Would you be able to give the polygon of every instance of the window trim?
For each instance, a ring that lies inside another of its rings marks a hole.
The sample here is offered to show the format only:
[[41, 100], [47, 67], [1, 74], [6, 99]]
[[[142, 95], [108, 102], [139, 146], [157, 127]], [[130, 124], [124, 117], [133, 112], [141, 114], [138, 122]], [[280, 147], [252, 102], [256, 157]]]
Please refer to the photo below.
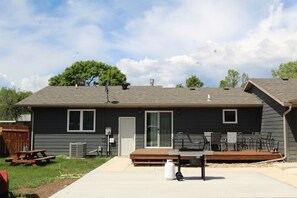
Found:
[[[223, 124], [237, 124], [238, 122], [238, 118], [237, 109], [223, 109]], [[230, 111], [235, 112], [235, 121], [226, 121], [225, 118], [225, 112], [232, 112]]]
[[[96, 110], [94, 109], [68, 109], [67, 112], [67, 132], [95, 132], [96, 130]], [[70, 112], [74, 112], [72, 111], [76, 111], [80, 112], [80, 129], [78, 130], [70, 130], [69, 127], [70, 116]], [[93, 123], [93, 130], [83, 130], [83, 113], [87, 111], [89, 111], [94, 112]]]

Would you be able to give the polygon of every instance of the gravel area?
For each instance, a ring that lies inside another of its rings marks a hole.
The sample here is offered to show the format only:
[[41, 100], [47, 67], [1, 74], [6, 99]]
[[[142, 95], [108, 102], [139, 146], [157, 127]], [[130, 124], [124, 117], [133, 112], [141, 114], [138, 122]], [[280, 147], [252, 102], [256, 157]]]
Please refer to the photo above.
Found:
[[207, 163], [207, 167], [212, 168], [256, 168], [269, 167], [273, 167], [275, 163]]

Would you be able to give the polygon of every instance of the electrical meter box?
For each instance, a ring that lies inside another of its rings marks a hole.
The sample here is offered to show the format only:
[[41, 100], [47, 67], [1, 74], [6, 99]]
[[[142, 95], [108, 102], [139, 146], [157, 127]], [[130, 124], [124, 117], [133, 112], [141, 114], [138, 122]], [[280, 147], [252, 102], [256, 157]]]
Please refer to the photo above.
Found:
[[110, 143], [115, 143], [115, 139], [113, 138], [111, 138], [109, 139]]

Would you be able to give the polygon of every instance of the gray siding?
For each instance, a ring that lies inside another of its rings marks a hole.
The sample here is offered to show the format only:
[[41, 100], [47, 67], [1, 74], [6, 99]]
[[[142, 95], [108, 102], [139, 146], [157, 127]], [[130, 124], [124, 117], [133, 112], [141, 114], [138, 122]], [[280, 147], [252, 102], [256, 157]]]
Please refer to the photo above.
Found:
[[263, 101], [263, 111], [262, 116], [261, 133], [265, 136], [268, 132], [272, 132], [272, 137], [280, 142], [280, 152], [284, 152], [284, 139], [283, 122], [283, 118], [282, 116], [286, 109], [270, 97], [257, 88], [256, 87], [252, 87], [250, 91], [250, 92], [254, 94]]
[[237, 108], [238, 122], [237, 124], [223, 124], [223, 108], [199, 108], [193, 109], [185, 109], [177, 110], [174, 116], [174, 131], [176, 132], [180, 131], [187, 132], [191, 134], [198, 134], [202, 135], [205, 131], [220, 132], [225, 134], [229, 131], [242, 132], [245, 134], [250, 134], [255, 131], [260, 131], [261, 122], [262, 108]]
[[288, 127], [289, 131], [288, 136], [288, 160], [291, 161], [297, 161], [297, 109], [295, 108], [287, 115]]
[[204, 131], [222, 132], [223, 134], [229, 131], [240, 131], [246, 134], [249, 134], [254, 131], [260, 131], [261, 123], [261, 118], [262, 108], [238, 108], [238, 124], [223, 124], [222, 116], [223, 108], [210, 108], [162, 109], [96, 109], [96, 131], [92, 133], [72, 133], [67, 132], [67, 108], [35, 108], [34, 111], [34, 148], [43, 148], [54, 154], [69, 154], [69, 142], [87, 142], [87, 147], [88, 151], [96, 149], [99, 146], [103, 146], [106, 152], [104, 140], [105, 138], [105, 127], [111, 127], [113, 136], [116, 142], [113, 146], [113, 154], [117, 156], [118, 150], [118, 117], [136, 117], [136, 148], [144, 148], [145, 144], [144, 130], [145, 126], [145, 110], [162, 110], [173, 111], [173, 133], [184, 131], [190, 133], [194, 139], [200, 138]]
[[[94, 150], [98, 148], [98, 146], [102, 146], [103, 148], [103, 154], [107, 153], [106, 152], [106, 144], [101, 140], [105, 138], [105, 135], [97, 134], [87, 134], [89, 135], [81, 134], [35, 134], [34, 137], [35, 142], [34, 147], [36, 149], [46, 149], [48, 153], [53, 154], [69, 154], [69, 143], [78, 142], [86, 142], [87, 144], [87, 152]], [[118, 152], [117, 147], [112, 146], [112, 154], [116, 156]]]
[[112, 131], [112, 137], [116, 138], [112, 148], [112, 154], [117, 156], [118, 152], [118, 117], [136, 117], [136, 140], [137, 138], [136, 148], [143, 148], [144, 142], [143, 137], [144, 123], [143, 118], [143, 113], [137, 109], [96, 109], [96, 132], [67, 132], [67, 108], [38, 108], [34, 110], [34, 148], [37, 149], [41, 148], [46, 149], [50, 152], [54, 154], [69, 154], [69, 142], [87, 142], [87, 147], [88, 151], [96, 149], [99, 146], [103, 146], [105, 155], [106, 150], [105, 135], [105, 127], [111, 127]]

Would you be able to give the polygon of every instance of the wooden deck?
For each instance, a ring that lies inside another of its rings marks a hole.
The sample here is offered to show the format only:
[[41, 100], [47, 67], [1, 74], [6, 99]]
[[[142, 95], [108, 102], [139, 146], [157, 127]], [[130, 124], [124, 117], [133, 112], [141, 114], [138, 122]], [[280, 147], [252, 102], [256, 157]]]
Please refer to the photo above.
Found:
[[[283, 156], [281, 153], [271, 153], [266, 151], [245, 150], [241, 151], [232, 151], [214, 152], [214, 155], [206, 155], [207, 162], [216, 162], [220, 163], [237, 162], [253, 162], [270, 160], [279, 158]], [[177, 158], [168, 154], [171, 149], [138, 149], [130, 154], [130, 158], [135, 166], [138, 165], [164, 165], [167, 159], [171, 159], [176, 162]], [[181, 160], [190, 160], [185, 157]]]

